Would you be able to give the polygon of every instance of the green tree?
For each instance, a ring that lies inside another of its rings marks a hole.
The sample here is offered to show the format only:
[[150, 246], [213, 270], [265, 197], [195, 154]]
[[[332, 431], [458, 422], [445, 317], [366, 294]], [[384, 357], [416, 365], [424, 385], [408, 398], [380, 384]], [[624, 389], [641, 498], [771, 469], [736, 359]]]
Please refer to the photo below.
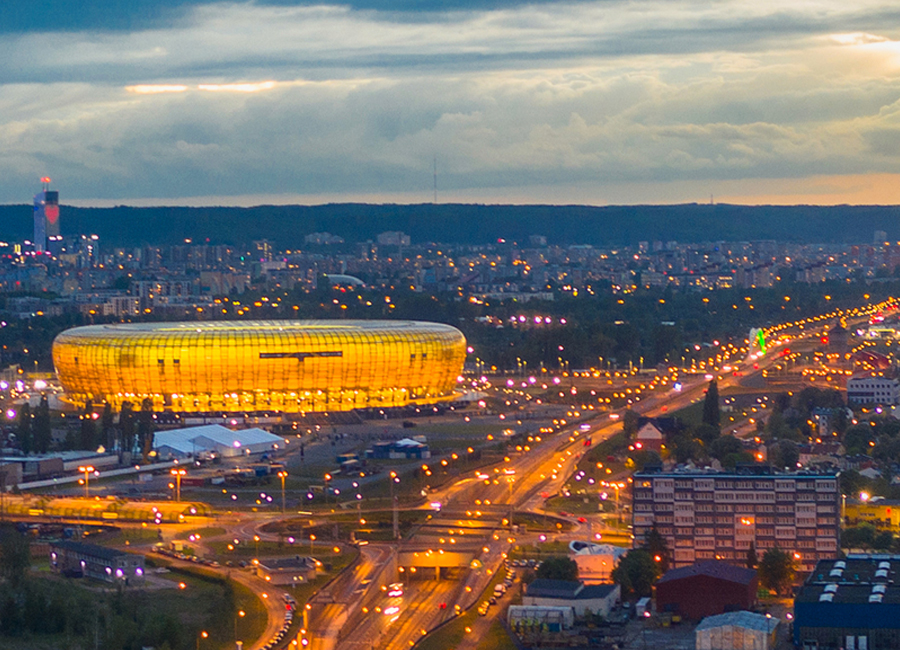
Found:
[[776, 547], [766, 551], [759, 565], [758, 574], [762, 586], [782, 596], [795, 578], [795, 562], [793, 556], [777, 547]]
[[30, 566], [30, 551], [28, 538], [18, 532], [12, 524], [2, 524], [0, 528], [0, 577], [4, 578], [13, 589], [17, 589], [24, 581], [27, 572]]
[[35, 451], [39, 453], [45, 453], [49, 450], [52, 439], [52, 434], [51, 421], [48, 400], [46, 394], [42, 394], [41, 399], [33, 418], [33, 438]]
[[537, 578], [557, 580], [573, 581], [577, 581], [578, 577], [578, 567], [575, 561], [567, 557], [551, 557], [542, 562], [536, 573]]
[[650, 553], [645, 549], [632, 549], [620, 561], [612, 573], [613, 580], [621, 586], [623, 597], [643, 597], [651, 594], [653, 584], [661, 574], [659, 564], [654, 561]]
[[654, 561], [659, 566], [659, 575], [668, 571], [670, 564], [670, 550], [665, 539], [659, 532], [655, 525], [654, 525], [645, 538], [643, 547], [649, 552]]
[[79, 449], [86, 450], [95, 450], [97, 447], [97, 442], [96, 423], [94, 419], [93, 405], [92, 400], [88, 399], [85, 404], [84, 410], [80, 417], [81, 421], [80, 426], [80, 431], [78, 443]]
[[740, 454], [743, 450], [743, 446], [740, 440], [730, 435], [723, 435], [709, 445], [709, 452], [710, 456], [721, 461], [727, 456], [731, 454]]
[[873, 524], [864, 522], [859, 525], [843, 529], [841, 533], [841, 546], [845, 548], [883, 549], [890, 548], [892, 541], [892, 535], [888, 532], [886, 538], [879, 533]]
[[30, 405], [27, 402], [21, 405], [18, 416], [18, 424], [16, 433], [20, 449], [25, 454], [30, 454], [33, 450], [33, 418]]
[[135, 424], [133, 408], [133, 403], [125, 401], [122, 405], [119, 417], [120, 445], [121, 450], [130, 453], [134, 451], [135, 443]]
[[849, 469], [840, 473], [839, 482], [841, 493], [845, 496], [856, 498], [867, 484], [867, 481], [857, 470]]
[[629, 409], [624, 412], [622, 419], [624, 433], [629, 439], [634, 438], [638, 430], [638, 422], [640, 417], [637, 413], [630, 409]]
[[104, 407], [100, 422], [101, 438], [107, 451], [111, 451], [115, 448], [116, 440], [116, 431], [114, 425], [112, 409], [111, 405], [107, 402]]
[[880, 551], [887, 551], [893, 548], [895, 540], [893, 534], [889, 531], [879, 531], [873, 540], [873, 548]]
[[779, 442], [770, 445], [768, 449], [768, 459], [770, 464], [777, 468], [789, 468], [794, 469], [799, 461], [799, 449], [797, 444], [790, 440], [780, 440]]
[[701, 447], [697, 440], [690, 435], [682, 433], [672, 438], [672, 444], [674, 448], [674, 455], [677, 462], [682, 464], [699, 457], [701, 452]]
[[656, 451], [650, 450], [639, 450], [632, 453], [631, 459], [634, 464], [634, 469], [637, 471], [641, 471], [648, 465], [658, 465], [662, 462], [660, 456]]
[[154, 434], [153, 403], [148, 397], [142, 401], [141, 410], [138, 416], [138, 436], [144, 463], [148, 462], [153, 445]]
[[703, 405], [702, 422], [720, 430], [720, 411], [718, 385], [716, 380], [712, 379], [709, 383]]
[[702, 423], [695, 428], [695, 436], [708, 446], [715, 442], [721, 435], [719, 428], [709, 424]]
[[746, 567], [751, 569], [755, 569], [758, 563], [758, 559], [755, 547], [755, 543], [751, 542], [747, 552], [746, 561]]
[[832, 410], [832, 427], [839, 436], [843, 436], [849, 427], [851, 421], [847, 414], [847, 407], [839, 407]]

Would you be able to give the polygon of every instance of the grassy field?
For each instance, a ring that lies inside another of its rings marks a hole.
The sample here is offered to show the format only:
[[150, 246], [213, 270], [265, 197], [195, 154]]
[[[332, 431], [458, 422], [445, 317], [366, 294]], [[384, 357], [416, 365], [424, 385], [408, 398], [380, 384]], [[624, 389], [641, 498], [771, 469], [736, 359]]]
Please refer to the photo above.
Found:
[[157, 528], [150, 526], [146, 528], [121, 528], [111, 532], [106, 532], [92, 536], [88, 541], [93, 544], [116, 547], [127, 544], [140, 544], [157, 541], [158, 537]]
[[[311, 531], [320, 539], [333, 538], [337, 526], [337, 539], [348, 539], [352, 531], [358, 539], [377, 540], [386, 540], [392, 538], [393, 518], [392, 510], [364, 512], [359, 516], [355, 510], [346, 510], [337, 513], [330, 517], [328, 522], [310, 529], [308, 518], [295, 518], [269, 523], [264, 528], [265, 532], [294, 537], [298, 540], [307, 539]], [[423, 521], [428, 515], [426, 511], [402, 509], [399, 512], [400, 533], [405, 534], [414, 525]], [[366, 524], [359, 524], [360, 517], [364, 520]]]
[[482, 640], [478, 642], [477, 650], [516, 650], [517, 646], [510, 637], [506, 630], [499, 620], [495, 620]]
[[184, 531], [180, 531], [175, 535], [175, 539], [181, 540], [185, 540], [192, 536], [198, 535], [202, 538], [200, 539], [213, 537], [221, 535], [227, 531], [223, 528], [217, 527], [207, 527], [203, 528], [195, 529]]
[[677, 418], [681, 420], [687, 425], [691, 427], [696, 427], [702, 423], [703, 407], [704, 402], [701, 400], [684, 408], [669, 414], [669, 416]]
[[[565, 497], [560, 496], [548, 498], [544, 503], [544, 509], [557, 512], [562, 511], [577, 514], [595, 514], [601, 511], [614, 511], [614, 504], [609, 504], [613, 507], [606, 508], [607, 503], [603, 501], [595, 494], [586, 494], [582, 495]], [[601, 510], [601, 503], [605, 507]]]
[[520, 526], [524, 526], [528, 532], [544, 532], [548, 533], [563, 532], [571, 530], [574, 526], [569, 521], [534, 513], [516, 512], [513, 516], [513, 523]]
[[160, 646], [178, 650], [192, 650], [202, 630], [209, 635], [203, 642], [203, 650], [223, 650], [234, 647], [234, 611], [243, 610], [248, 614], [239, 621], [238, 633], [244, 640], [259, 637], [266, 625], [265, 609], [253, 593], [238, 584], [228, 586], [224, 578], [189, 570], [158, 574], [159, 579], [144, 589], [127, 588], [119, 591], [103, 583], [85, 579], [75, 580], [46, 575], [42, 572], [33, 573], [26, 586], [27, 593], [38, 594], [57, 610], [48, 610], [37, 625], [25, 618], [25, 628], [8, 634], [0, 632], [0, 648], [7, 650], [39, 650], [48, 649], [83, 650], [89, 648]]

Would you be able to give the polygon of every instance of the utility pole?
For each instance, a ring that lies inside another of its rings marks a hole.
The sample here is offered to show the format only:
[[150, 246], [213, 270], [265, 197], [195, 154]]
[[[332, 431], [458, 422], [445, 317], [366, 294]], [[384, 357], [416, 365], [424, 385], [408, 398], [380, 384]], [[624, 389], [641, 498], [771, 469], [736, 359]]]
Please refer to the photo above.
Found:
[[286, 510], [285, 505], [285, 480], [288, 474], [286, 471], [279, 471], [277, 475], [281, 480], [281, 489], [282, 513], [284, 516]]
[[399, 478], [395, 471], [390, 471], [390, 490], [393, 513], [393, 535], [395, 540], [400, 539], [399, 526], [399, 511], [398, 507], [399, 503], [399, 498], [394, 495], [394, 483], [399, 483]]

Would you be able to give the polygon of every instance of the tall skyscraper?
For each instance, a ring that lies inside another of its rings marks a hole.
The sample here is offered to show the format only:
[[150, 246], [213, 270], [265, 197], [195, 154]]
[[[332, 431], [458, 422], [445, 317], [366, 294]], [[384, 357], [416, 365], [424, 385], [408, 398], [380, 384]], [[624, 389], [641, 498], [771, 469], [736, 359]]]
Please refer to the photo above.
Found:
[[58, 192], [49, 190], [50, 178], [46, 177], [41, 179], [43, 190], [34, 197], [34, 251], [40, 253], [47, 251], [47, 240], [56, 241], [60, 235], [59, 215], [60, 217]]

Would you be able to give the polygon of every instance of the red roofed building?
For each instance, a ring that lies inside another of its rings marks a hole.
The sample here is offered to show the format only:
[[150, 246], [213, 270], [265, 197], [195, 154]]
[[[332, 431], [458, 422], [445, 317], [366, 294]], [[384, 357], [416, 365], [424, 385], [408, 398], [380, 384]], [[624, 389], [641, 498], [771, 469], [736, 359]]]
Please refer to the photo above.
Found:
[[665, 573], [655, 585], [656, 611], [678, 614], [687, 619], [694, 620], [731, 611], [748, 610], [755, 606], [758, 586], [757, 571], [719, 561], [703, 561], [692, 565], [671, 570]]
[[634, 448], [661, 452], [664, 441], [664, 437], [662, 432], [652, 422], [648, 421], [636, 432]]

